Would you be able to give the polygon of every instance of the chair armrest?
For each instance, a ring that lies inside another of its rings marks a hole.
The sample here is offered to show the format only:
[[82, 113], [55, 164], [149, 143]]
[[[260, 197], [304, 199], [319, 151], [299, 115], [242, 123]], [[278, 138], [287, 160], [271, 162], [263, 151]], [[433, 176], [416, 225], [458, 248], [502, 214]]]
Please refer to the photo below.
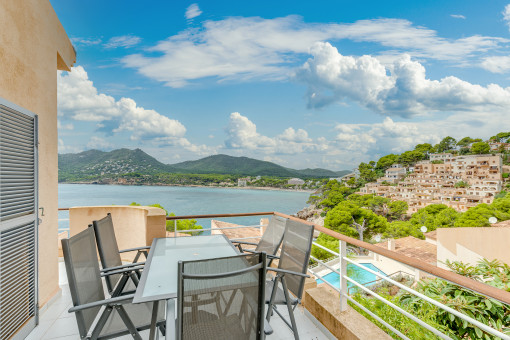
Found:
[[142, 246], [144, 247], [128, 248], [130, 249], [119, 250], [119, 253], [131, 252], [132, 251], [137, 251], [150, 250], [150, 246]]
[[285, 270], [277, 268], [267, 267], [268, 272], [269, 271], [273, 271], [278, 273], [294, 275], [309, 278], [310, 276], [310, 275], [297, 272], [289, 271], [290, 270]]
[[104, 272], [101, 272], [101, 277], [103, 277], [118, 274], [127, 273], [132, 271], [139, 270], [145, 268], [142, 266], [138, 266], [140, 267], [132, 267], [121, 269]]
[[129, 294], [131, 295], [126, 295], [113, 298], [106, 299], [89, 303], [77, 306], [72, 307], [67, 311], [70, 313], [83, 310], [100, 306], [115, 304], [118, 304], [127, 303], [134, 298], [134, 294]]
[[134, 263], [131, 263], [119, 266], [105, 268], [100, 270], [102, 272], [100, 273], [116, 270], [121, 269], [128, 268], [136, 266], [142, 266], [146, 263], [144, 262], [138, 262]]
[[240, 241], [231, 240], [232, 243], [240, 244], [244, 244], [249, 245], [257, 246], [257, 243], [250, 242]]

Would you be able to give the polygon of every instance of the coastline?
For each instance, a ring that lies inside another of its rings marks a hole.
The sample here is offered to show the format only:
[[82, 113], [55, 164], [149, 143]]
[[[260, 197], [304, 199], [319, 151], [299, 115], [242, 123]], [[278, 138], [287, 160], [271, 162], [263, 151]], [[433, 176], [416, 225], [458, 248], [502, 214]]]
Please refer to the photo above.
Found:
[[157, 186], [166, 187], [164, 186], [173, 187], [195, 187], [202, 188], [225, 189], [253, 190], [274, 191], [301, 192], [306, 192], [311, 194], [317, 190], [305, 189], [289, 189], [269, 187], [248, 187], [250, 186], [242, 187], [235, 186], [229, 187], [217, 186], [195, 185], [188, 185], [166, 184], [161, 183], [153, 184], [133, 184], [113, 183], [109, 183], [101, 184], [103, 183], [81, 182], [58, 182], [58, 184], [77, 184], [100, 185], [107, 185], [130, 186]]

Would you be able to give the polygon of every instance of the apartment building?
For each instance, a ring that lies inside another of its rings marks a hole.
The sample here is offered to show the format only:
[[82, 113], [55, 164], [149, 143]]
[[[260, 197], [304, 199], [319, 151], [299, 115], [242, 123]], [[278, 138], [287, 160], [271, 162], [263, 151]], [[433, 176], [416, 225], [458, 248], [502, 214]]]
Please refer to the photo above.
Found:
[[[408, 214], [411, 214], [424, 207], [431, 204], [444, 204], [460, 211], [464, 211], [480, 203], [492, 203], [494, 196], [502, 190], [502, 176], [503, 170], [502, 159], [500, 155], [469, 155], [449, 158], [448, 154], [439, 154], [440, 156], [432, 154], [430, 158], [436, 160], [448, 160], [443, 163], [435, 164], [430, 161], [422, 161], [415, 164], [413, 172], [401, 177], [402, 171], [395, 171], [398, 167], [390, 167], [386, 172], [385, 177], [380, 178], [377, 183], [369, 183], [359, 190], [358, 194], [372, 194], [396, 200], [406, 201], [409, 206]], [[388, 178], [390, 174], [398, 174], [397, 177]], [[397, 185], [387, 185], [391, 183]]]
[[510, 143], [496, 142], [489, 142], [490, 150], [493, 151], [498, 151], [502, 149], [509, 151], [510, 149]]
[[430, 160], [431, 162], [436, 161], [450, 162], [451, 161], [455, 158], [453, 154], [449, 153], [438, 153], [434, 154], [430, 154]]

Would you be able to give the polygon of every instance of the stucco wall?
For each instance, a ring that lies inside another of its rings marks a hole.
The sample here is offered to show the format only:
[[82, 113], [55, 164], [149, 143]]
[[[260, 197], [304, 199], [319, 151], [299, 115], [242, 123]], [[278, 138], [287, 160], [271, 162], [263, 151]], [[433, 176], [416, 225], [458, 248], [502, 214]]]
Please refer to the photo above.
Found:
[[[165, 225], [166, 219], [164, 210], [159, 208], [140, 206], [96, 206], [92, 207], [73, 207], [69, 209], [69, 224], [71, 237], [85, 229], [94, 220], [100, 219], [111, 213], [116, 237], [118, 244], [120, 250], [124, 249], [151, 245], [154, 238], [166, 237], [166, 233]], [[122, 254], [122, 259], [126, 261], [132, 261], [136, 253], [134, 252]]]
[[480, 258], [486, 258], [490, 260], [497, 259], [505, 263], [510, 264], [510, 254], [509, 250], [510, 236], [510, 227], [481, 227], [479, 228], [441, 228], [437, 229], [437, 252], [438, 266], [445, 268], [443, 264], [447, 259], [451, 261], [462, 261], [467, 263], [475, 264]]
[[0, 30], [0, 97], [16, 104], [38, 115], [39, 119], [39, 206], [44, 208], [44, 216], [40, 216], [42, 222], [39, 227], [39, 305], [44, 305], [58, 290], [57, 225], [57, 213], [58, 203], [57, 190], [58, 162], [57, 117], [57, 89], [56, 78], [57, 64], [62, 69], [69, 69], [75, 61], [75, 52], [49, 1], [45, 0], [1, 0], [0, 5], [0, 22], [2, 26]]

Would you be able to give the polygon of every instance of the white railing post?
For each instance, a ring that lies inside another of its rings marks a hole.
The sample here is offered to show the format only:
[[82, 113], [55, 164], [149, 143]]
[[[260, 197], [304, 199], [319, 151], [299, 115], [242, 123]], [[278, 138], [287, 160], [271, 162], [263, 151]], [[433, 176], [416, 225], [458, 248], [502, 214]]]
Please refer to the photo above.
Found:
[[174, 237], [177, 237], [177, 220], [174, 220]]
[[345, 278], [347, 275], [347, 261], [344, 259], [347, 255], [347, 245], [345, 241], [339, 241], [339, 250], [340, 258], [339, 256], [340, 266], [340, 274], [341, 272], [340, 279], [340, 311], [342, 312], [347, 310], [347, 304], [348, 286], [347, 281]]

